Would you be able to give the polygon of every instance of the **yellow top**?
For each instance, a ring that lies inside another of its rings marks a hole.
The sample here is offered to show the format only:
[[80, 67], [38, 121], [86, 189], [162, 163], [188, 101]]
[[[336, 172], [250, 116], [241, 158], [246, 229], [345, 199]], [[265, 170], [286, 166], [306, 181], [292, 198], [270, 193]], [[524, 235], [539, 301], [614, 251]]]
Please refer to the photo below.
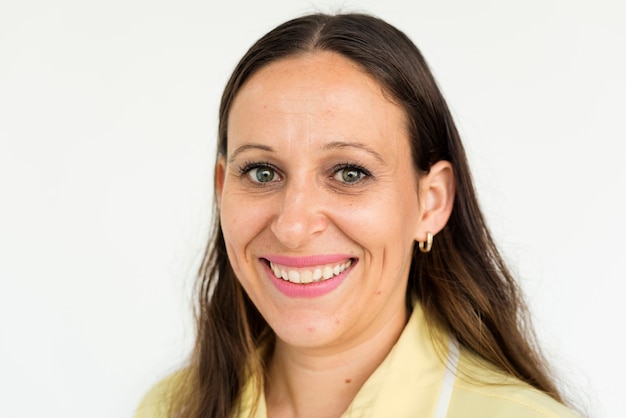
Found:
[[[400, 418], [437, 418], [441, 417], [456, 418], [538, 418], [577, 417], [573, 412], [543, 393], [496, 369], [461, 348], [456, 373], [447, 370], [455, 370], [446, 366], [434, 346], [431, 338], [449, 339], [439, 332], [432, 336], [427, 329], [423, 312], [418, 303], [398, 341], [383, 362], [365, 383], [341, 418], [389, 417]], [[167, 396], [179, 374], [175, 374], [156, 385], [144, 398], [137, 411], [135, 418], [166, 418]], [[239, 418], [248, 418], [254, 397], [253, 385], [249, 384], [244, 390]], [[263, 418], [267, 416], [265, 400], [262, 393], [254, 418]], [[449, 391], [444, 383], [447, 373], [449, 381]], [[448, 355], [448, 360], [455, 356], [444, 352], [442, 356]]]

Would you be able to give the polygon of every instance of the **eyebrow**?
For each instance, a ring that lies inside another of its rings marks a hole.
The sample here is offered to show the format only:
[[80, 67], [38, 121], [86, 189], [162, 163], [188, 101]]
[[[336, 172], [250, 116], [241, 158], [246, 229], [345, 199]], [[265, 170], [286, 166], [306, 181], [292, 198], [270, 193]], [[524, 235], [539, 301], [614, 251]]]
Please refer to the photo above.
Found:
[[381, 154], [364, 144], [356, 142], [333, 141], [323, 146], [324, 150], [336, 149], [349, 148], [354, 148], [362, 150], [370, 154], [371, 155], [384, 165], [387, 165]]
[[[326, 144], [322, 147], [323, 150], [327, 150], [349, 148], [353, 148], [365, 151], [371, 155], [384, 165], [387, 165], [380, 153], [372, 149], [368, 146], [364, 144], [356, 142], [333, 141]], [[263, 144], [251, 143], [249, 144], [245, 144], [235, 149], [228, 159], [228, 163], [232, 163], [238, 155], [247, 150], [254, 149], [270, 152], [274, 152], [274, 148]]]
[[266, 145], [260, 144], [253, 143], [249, 144], [245, 144], [235, 149], [231, 155], [228, 159], [228, 163], [232, 163], [239, 154], [247, 150], [252, 149], [257, 149], [270, 152], [274, 152], [274, 149]]

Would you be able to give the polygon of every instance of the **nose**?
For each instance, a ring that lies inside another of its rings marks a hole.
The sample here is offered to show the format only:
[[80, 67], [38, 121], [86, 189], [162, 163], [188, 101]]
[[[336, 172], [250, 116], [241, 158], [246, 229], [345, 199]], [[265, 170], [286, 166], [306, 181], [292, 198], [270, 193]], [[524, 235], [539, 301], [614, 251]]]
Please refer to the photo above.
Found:
[[300, 247], [313, 237], [319, 234], [328, 227], [328, 219], [322, 208], [321, 194], [315, 184], [303, 180], [303, 181], [287, 183], [281, 193], [281, 199], [278, 211], [272, 223], [271, 228], [274, 235], [284, 246], [290, 249], [296, 249]]

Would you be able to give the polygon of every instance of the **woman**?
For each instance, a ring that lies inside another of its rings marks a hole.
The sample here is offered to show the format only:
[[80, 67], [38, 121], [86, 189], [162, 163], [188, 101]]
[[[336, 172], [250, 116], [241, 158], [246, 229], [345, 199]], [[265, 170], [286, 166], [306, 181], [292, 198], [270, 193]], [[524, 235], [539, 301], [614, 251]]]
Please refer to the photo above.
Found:
[[420, 52], [404, 34], [377, 18], [355, 14], [331, 16], [317, 14], [289, 21], [264, 36], [244, 55], [227, 85], [221, 101], [216, 178], [215, 228], [198, 280], [197, 341], [189, 367], [165, 380], [146, 395], [137, 416], [215, 417], [246, 416], [294, 417], [563, 417], [574, 416], [566, 407], [533, 342], [520, 292], [494, 245], [478, 205], [463, 147], [445, 102]]

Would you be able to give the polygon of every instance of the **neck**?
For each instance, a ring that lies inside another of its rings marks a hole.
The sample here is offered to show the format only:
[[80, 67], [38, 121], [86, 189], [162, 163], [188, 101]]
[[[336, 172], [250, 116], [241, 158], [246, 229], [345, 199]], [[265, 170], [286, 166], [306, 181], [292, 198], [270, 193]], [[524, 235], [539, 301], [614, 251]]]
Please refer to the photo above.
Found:
[[268, 376], [265, 387], [268, 416], [283, 418], [292, 417], [337, 417], [345, 412], [361, 387], [386, 357], [401, 334], [407, 319], [407, 311], [401, 311], [377, 331], [375, 335], [354, 346], [332, 349], [304, 348], [290, 346], [278, 338], [268, 369]]

